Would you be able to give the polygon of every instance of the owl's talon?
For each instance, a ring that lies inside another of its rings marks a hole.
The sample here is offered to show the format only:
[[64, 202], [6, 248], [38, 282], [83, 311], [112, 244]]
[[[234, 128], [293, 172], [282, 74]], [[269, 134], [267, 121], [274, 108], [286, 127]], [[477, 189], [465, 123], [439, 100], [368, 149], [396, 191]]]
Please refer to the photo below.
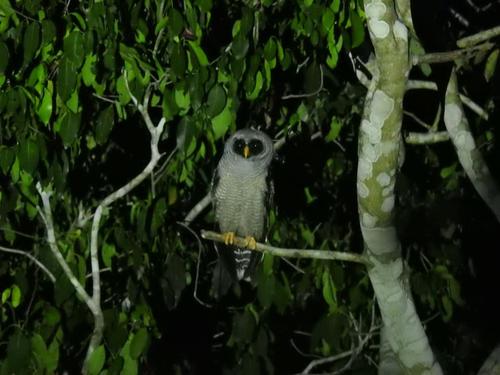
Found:
[[245, 247], [251, 249], [251, 250], [255, 250], [256, 248], [256, 241], [254, 237], [248, 236], [246, 237], [245, 238]]
[[232, 245], [234, 242], [235, 233], [233, 232], [226, 232], [222, 234], [224, 241], [225, 245]]

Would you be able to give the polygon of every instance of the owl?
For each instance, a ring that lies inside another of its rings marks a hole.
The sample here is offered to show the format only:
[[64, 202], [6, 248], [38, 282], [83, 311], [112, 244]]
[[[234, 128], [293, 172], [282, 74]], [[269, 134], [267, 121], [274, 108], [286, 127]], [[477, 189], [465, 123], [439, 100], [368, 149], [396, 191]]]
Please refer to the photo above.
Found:
[[272, 201], [273, 189], [270, 173], [270, 167], [274, 152], [273, 142], [265, 133], [252, 129], [242, 129], [233, 134], [225, 144], [223, 154], [216, 169], [212, 186], [212, 196], [215, 209], [215, 219], [224, 238], [225, 248], [221, 249], [220, 255], [224, 260], [230, 274], [240, 280], [250, 280], [253, 272], [261, 257], [257, 252], [244, 248], [239, 248], [233, 245], [234, 236], [244, 237], [249, 249], [255, 248], [256, 242], [264, 240], [266, 235], [269, 209]]

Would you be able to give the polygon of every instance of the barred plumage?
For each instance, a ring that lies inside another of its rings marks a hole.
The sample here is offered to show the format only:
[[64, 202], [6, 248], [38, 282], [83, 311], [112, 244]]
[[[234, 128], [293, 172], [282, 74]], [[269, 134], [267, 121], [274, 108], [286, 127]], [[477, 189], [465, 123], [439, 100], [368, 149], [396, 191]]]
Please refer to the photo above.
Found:
[[[212, 191], [215, 208], [215, 217], [221, 233], [232, 233], [241, 237], [251, 237], [258, 241], [264, 240], [265, 235], [269, 203], [272, 192], [269, 175], [269, 168], [274, 152], [272, 140], [265, 134], [259, 131], [251, 129], [243, 129], [232, 135], [225, 144], [224, 152], [220, 160], [215, 173]], [[229, 264], [230, 272], [239, 279], [249, 279], [253, 270], [253, 266], [258, 262], [258, 254], [254, 251], [227, 246], [232, 250]], [[221, 256], [227, 255], [229, 249], [221, 249]]]

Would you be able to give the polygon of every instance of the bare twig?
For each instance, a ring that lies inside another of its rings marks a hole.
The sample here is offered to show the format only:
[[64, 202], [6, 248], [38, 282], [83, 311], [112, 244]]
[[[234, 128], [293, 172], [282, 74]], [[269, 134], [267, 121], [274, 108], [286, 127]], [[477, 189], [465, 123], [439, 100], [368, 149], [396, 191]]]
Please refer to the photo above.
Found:
[[494, 37], [500, 35], [500, 25], [495, 27], [487, 30], [485, 30], [473, 35], [459, 39], [457, 42], [457, 47], [463, 48], [478, 44]]
[[188, 231], [194, 236], [197, 241], [198, 245], [198, 257], [196, 269], [195, 284], [193, 293], [193, 297], [202, 305], [208, 308], [212, 308], [213, 306], [205, 302], [200, 299], [199, 298], [197, 294], [198, 288], [199, 275], [200, 267], [201, 255], [203, 247], [202, 243], [199, 237], [196, 232], [193, 231], [189, 226], [184, 223], [180, 222], [177, 223], [180, 225]]
[[[258, 252], [267, 253], [277, 256], [291, 258], [308, 258], [328, 260], [337, 260], [346, 261], [364, 264], [369, 266], [370, 264], [368, 260], [363, 255], [352, 253], [325, 250], [305, 249], [298, 249], [280, 248], [256, 242], [256, 249], [250, 249]], [[201, 230], [201, 238], [218, 242], [224, 242], [224, 237], [222, 234], [211, 231]], [[235, 236], [234, 239], [234, 245], [241, 248], [247, 248], [247, 241], [243, 238]]]
[[350, 369], [354, 361], [360, 354], [367, 344], [370, 339], [380, 330], [380, 326], [376, 324], [375, 303], [373, 303], [372, 306], [370, 327], [366, 333], [362, 333], [362, 325], [363, 327], [361, 316], [358, 323], [351, 312], [349, 315], [351, 323], [354, 329], [353, 330], [357, 338], [357, 345], [354, 344], [354, 339], [351, 345], [351, 349], [347, 351], [331, 356], [314, 360], [310, 362], [306, 368], [302, 371], [301, 375], [310, 374], [311, 370], [316, 367], [337, 361], [345, 358], [350, 357], [349, 361], [341, 368], [329, 374], [329, 375], [340, 374]]
[[321, 65], [319, 65], [320, 69], [320, 84], [318, 88], [313, 92], [312, 93], [300, 94], [294, 94], [282, 96], [281, 99], [286, 100], [291, 99], [306, 98], [314, 96], [318, 94], [323, 88], [324, 79], [323, 74], [323, 69]]
[[[466, 96], [460, 93], [460, 99], [464, 105], [465, 105], [471, 110], [483, 119], [488, 120], [489, 116], [487, 112], [476, 103]], [[435, 82], [419, 80], [409, 80], [407, 86], [407, 90], [424, 89], [430, 90], [437, 91], [437, 86]]]
[[11, 248], [3, 247], [5, 246], [0, 246], [0, 251], [2, 251], [8, 253], [16, 254], [20, 255], [25, 256], [31, 260], [33, 262], [43, 271], [44, 271], [51, 281], [54, 282], [56, 280], [53, 274], [47, 269], [43, 263], [42, 263], [35, 257], [31, 254], [25, 251]]
[[435, 63], [443, 63], [447, 62], [454, 61], [461, 58], [471, 56], [479, 52], [483, 51], [487, 51], [493, 48], [495, 44], [488, 42], [468, 48], [456, 50], [443, 52], [430, 53], [422, 55], [416, 55], [412, 57], [411, 61], [412, 65], [428, 64]]
[[447, 131], [442, 131], [438, 132], [432, 132], [422, 133], [412, 132], [408, 133], [405, 137], [405, 142], [409, 144], [420, 145], [437, 143], [442, 142], [449, 141], [450, 137]]

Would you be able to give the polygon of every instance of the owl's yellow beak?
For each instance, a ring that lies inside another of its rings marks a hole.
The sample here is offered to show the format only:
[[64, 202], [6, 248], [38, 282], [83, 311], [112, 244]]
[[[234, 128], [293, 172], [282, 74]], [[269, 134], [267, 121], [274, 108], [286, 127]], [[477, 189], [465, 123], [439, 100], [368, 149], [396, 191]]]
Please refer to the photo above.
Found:
[[248, 157], [250, 154], [250, 150], [248, 146], [249, 145], [245, 145], [244, 149], [243, 150], [243, 154], [244, 158], [248, 158]]

